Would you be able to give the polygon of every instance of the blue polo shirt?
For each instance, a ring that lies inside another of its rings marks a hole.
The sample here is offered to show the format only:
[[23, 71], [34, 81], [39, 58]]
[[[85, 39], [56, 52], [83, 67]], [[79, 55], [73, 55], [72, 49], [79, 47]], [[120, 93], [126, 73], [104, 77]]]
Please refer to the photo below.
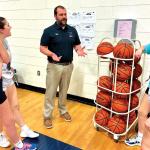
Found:
[[[79, 45], [81, 43], [77, 32], [76, 29], [68, 25], [66, 25], [64, 29], [55, 22], [53, 25], [45, 29], [41, 38], [41, 43], [40, 41], [41, 46], [48, 46], [48, 49], [54, 53], [58, 56], [62, 56], [60, 62], [71, 62], [73, 59], [73, 48], [75, 45]], [[52, 58], [48, 56], [49, 63], [50, 62], [52, 61]]]

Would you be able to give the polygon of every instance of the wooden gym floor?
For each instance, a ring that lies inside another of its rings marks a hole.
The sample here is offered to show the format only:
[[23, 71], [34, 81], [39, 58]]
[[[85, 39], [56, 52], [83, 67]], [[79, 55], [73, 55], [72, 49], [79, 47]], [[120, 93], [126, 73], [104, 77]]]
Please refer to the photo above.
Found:
[[[72, 145], [80, 148], [84, 150], [140, 150], [140, 147], [130, 147], [125, 145], [123, 141], [118, 143], [115, 143], [113, 139], [105, 132], [96, 131], [96, 130], [93, 125], [92, 119], [95, 111], [95, 107], [69, 100], [67, 104], [70, 115], [71, 114], [72, 118], [72, 122], [65, 122], [61, 117], [60, 119], [59, 113], [57, 107], [57, 97], [56, 100], [56, 104], [55, 109], [53, 115], [54, 116], [53, 121], [53, 126], [55, 126], [51, 129], [46, 129], [43, 125], [43, 119], [42, 115], [44, 98], [44, 94], [39, 93], [22, 89], [18, 89], [18, 96], [20, 104], [20, 108], [24, 118], [27, 124], [34, 130], [41, 133], [56, 139]], [[10, 148], [4, 149], [5, 148], [0, 148], [0, 150], [10, 150]], [[19, 128], [18, 131], [19, 133]]]

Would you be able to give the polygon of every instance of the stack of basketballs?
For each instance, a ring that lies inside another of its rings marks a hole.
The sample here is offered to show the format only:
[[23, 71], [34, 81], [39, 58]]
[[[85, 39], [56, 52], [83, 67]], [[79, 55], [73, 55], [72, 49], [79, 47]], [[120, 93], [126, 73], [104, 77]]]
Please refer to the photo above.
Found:
[[[126, 129], [129, 100], [129, 95], [131, 95], [130, 103], [130, 107], [129, 110], [131, 110], [137, 107], [139, 103], [139, 99], [137, 95], [138, 92], [140, 91], [141, 83], [138, 79], [138, 77], [140, 77], [142, 73], [142, 68], [140, 64], [138, 64], [140, 57], [139, 59], [134, 56], [134, 50], [133, 46], [129, 43], [125, 42], [120, 42], [115, 46], [108, 42], [103, 42], [98, 45], [97, 50], [97, 54], [100, 55], [104, 55], [108, 54], [112, 52], [114, 56], [114, 58], [110, 59], [110, 62], [109, 69], [111, 73], [111, 76], [100, 76], [98, 82], [97, 81], [99, 91], [97, 94], [96, 99], [96, 103], [100, 104], [101, 105], [105, 107], [100, 109], [95, 115], [95, 121], [100, 125], [106, 127], [112, 132], [116, 134], [120, 134], [125, 132]], [[129, 119], [128, 122], [130, 126], [133, 123], [137, 116], [135, 111], [132, 111], [129, 115]], [[110, 113], [111, 112], [104, 109], [106, 107], [110, 110], [121, 114], [117, 115], [113, 112], [111, 119], [110, 117]], [[126, 115], [122, 115], [121, 113], [127, 113]], [[132, 83], [131, 90], [130, 92], [130, 86]], [[134, 62], [134, 67], [132, 67], [133, 63]], [[131, 80], [131, 78], [132, 73], [133, 74], [132, 78]], [[114, 83], [116, 80], [116, 84]], [[116, 64], [117, 61], [117, 66]], [[113, 97], [112, 95], [113, 92]], [[134, 57], [134, 61], [133, 60]]]

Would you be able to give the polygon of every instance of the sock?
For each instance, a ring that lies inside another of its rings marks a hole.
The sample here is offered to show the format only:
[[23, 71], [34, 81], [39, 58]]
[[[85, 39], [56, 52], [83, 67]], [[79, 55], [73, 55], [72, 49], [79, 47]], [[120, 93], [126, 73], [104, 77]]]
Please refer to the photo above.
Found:
[[143, 133], [139, 132], [138, 131], [137, 139], [140, 141], [142, 141], [143, 135]]
[[22, 126], [21, 129], [21, 130], [25, 131], [29, 130], [29, 128], [26, 124]]
[[15, 144], [14, 144], [16, 148], [21, 148], [19, 149], [23, 148], [23, 144], [21, 140], [20, 140]]

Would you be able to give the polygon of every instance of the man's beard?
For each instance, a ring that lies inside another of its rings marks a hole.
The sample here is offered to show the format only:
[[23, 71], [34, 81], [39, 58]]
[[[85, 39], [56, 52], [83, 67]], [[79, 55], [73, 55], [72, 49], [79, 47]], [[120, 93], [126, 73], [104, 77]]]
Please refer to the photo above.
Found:
[[62, 19], [64, 20], [58, 21], [58, 24], [61, 26], [66, 26], [67, 22], [67, 19]]

